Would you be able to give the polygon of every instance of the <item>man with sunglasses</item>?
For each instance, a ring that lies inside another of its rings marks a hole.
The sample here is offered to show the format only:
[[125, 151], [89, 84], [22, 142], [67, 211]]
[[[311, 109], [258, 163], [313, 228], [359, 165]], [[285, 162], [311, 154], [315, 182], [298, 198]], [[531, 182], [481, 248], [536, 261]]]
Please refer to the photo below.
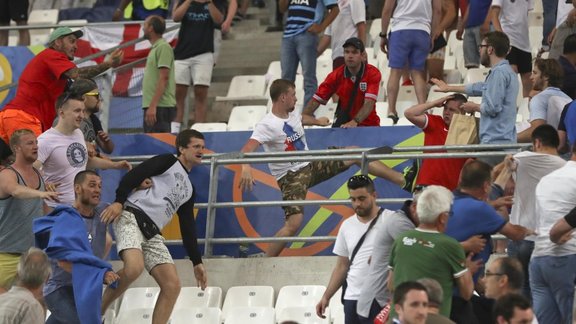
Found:
[[316, 307], [317, 316], [325, 318], [324, 314], [332, 297], [340, 287], [343, 287], [343, 299], [345, 318], [345, 324], [362, 324], [356, 310], [357, 303], [364, 280], [368, 273], [370, 256], [371, 256], [378, 218], [389, 217], [382, 215], [383, 209], [378, 207], [376, 200], [377, 196], [372, 179], [365, 175], [356, 175], [349, 179], [347, 185], [354, 214], [345, 220], [340, 227], [334, 246], [333, 253], [337, 255], [337, 262], [334, 268], [325, 292]]
[[[255, 151], [260, 145], [264, 146], [265, 151], [277, 152], [286, 151], [304, 151], [308, 149], [303, 125], [326, 125], [329, 120], [325, 117], [316, 118], [311, 115], [302, 115], [294, 109], [297, 100], [294, 83], [288, 80], [278, 79], [273, 82], [270, 88], [270, 96], [273, 102], [271, 111], [261, 121], [257, 123], [250, 138], [241, 150], [242, 153]], [[360, 165], [360, 160], [339, 161], [285, 162], [268, 164], [272, 174], [276, 178], [282, 193], [283, 200], [304, 200], [309, 188], [347, 170], [353, 164]], [[412, 191], [412, 184], [416, 174], [410, 170], [403, 174], [388, 167], [379, 161], [372, 161], [368, 166], [369, 173], [401, 186], [404, 190]], [[284, 206], [285, 218], [285, 224], [275, 235], [281, 237], [295, 235], [303, 220], [303, 206]], [[243, 164], [239, 187], [244, 190], [252, 190], [255, 182], [252, 174], [252, 170], [249, 164]], [[285, 246], [284, 242], [269, 243], [267, 256], [278, 256]]]

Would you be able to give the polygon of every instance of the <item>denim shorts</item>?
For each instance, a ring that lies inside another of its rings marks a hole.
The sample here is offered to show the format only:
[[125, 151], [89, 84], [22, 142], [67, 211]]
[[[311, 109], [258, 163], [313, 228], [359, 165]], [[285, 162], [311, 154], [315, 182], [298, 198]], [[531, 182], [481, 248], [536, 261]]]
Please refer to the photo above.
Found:
[[389, 42], [388, 46], [389, 50], [389, 68], [402, 69], [407, 66], [412, 70], [424, 70], [425, 66], [425, 62], [431, 49], [431, 42], [429, 33], [422, 30], [401, 30], [390, 33]]

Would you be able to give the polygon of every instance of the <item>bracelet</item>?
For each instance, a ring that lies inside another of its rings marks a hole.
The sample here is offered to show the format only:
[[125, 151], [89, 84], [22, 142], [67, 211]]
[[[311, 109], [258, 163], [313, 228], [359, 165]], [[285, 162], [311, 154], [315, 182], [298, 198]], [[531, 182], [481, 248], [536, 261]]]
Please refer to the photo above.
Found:
[[359, 118], [357, 117], [353, 118], [353, 120], [358, 124], [362, 123], [361, 122]]
[[385, 33], [381, 32], [379, 33], [379, 37], [383, 38], [387, 38], [387, 35]]

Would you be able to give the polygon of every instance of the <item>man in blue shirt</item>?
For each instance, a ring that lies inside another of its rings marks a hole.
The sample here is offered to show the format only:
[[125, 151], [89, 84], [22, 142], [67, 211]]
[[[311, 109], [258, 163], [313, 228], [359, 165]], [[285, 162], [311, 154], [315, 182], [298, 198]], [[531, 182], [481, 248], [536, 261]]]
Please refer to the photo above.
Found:
[[[332, 22], [335, 19], [339, 12], [337, 1], [333, 0], [279, 0], [279, 11], [282, 13], [288, 11], [281, 48], [281, 61], [282, 79], [295, 81], [298, 64], [301, 63], [304, 80], [304, 106], [309, 102], [317, 89], [316, 67], [317, 51], [319, 36]], [[323, 15], [325, 8], [329, 11], [328, 15], [323, 19]]]
[[[491, 189], [491, 174], [492, 168], [486, 163], [479, 161], [471, 161], [464, 166], [461, 172], [459, 187], [455, 192], [451, 215], [448, 221], [445, 233], [460, 242], [464, 241], [475, 235], [482, 235], [487, 243], [482, 251], [475, 255], [473, 260], [481, 259], [483, 263], [487, 263], [492, 251], [491, 234], [499, 233], [513, 240], [521, 240], [533, 232], [522, 226], [509, 223], [504, 217], [497, 213], [496, 209], [486, 202]], [[459, 323], [463, 322], [470, 323], [474, 322], [473, 314], [469, 303], [454, 293], [451, 319]], [[482, 271], [478, 271], [473, 276], [473, 282], [477, 283]]]
[[[512, 144], [517, 142], [515, 125], [516, 117], [517, 97], [519, 89], [519, 83], [516, 74], [512, 69], [509, 63], [505, 58], [509, 51], [510, 43], [506, 34], [496, 31], [486, 33], [479, 47], [481, 64], [491, 69], [485, 81], [461, 86], [450, 86], [438, 79], [432, 79], [432, 82], [438, 86], [437, 92], [458, 92], [465, 93], [469, 96], [482, 96], [481, 104], [468, 101], [460, 107], [468, 113], [480, 112], [479, 130], [480, 144]], [[503, 156], [483, 158], [481, 159], [491, 165], [495, 165], [503, 160]]]

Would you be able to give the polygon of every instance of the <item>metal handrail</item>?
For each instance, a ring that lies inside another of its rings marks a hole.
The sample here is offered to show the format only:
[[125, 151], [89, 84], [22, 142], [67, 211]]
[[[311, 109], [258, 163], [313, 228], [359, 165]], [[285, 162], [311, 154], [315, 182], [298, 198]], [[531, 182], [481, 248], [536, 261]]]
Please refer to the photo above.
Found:
[[[96, 26], [98, 27], [103, 26], [114, 26], [132, 24], [143, 24], [145, 20], [131, 20], [129, 21], [121, 21], [99, 22], [87, 23], [53, 24], [34, 24], [24, 25], [4, 26], [0, 26], [0, 31], [5, 30], [10, 30], [33, 29], [49, 29], [61, 27], [65, 26], [68, 27], [73, 27]], [[166, 20], [166, 24], [170, 24], [175, 22], [172, 20]]]
[[[251, 164], [271, 162], [285, 162], [287, 157], [256, 157], [265, 153], [254, 153], [255, 157], [246, 158], [237, 152], [218, 155], [213, 155], [205, 163], [210, 165], [210, 180], [208, 200], [206, 204], [207, 211], [206, 216], [206, 234], [204, 242], [204, 256], [212, 256], [214, 244], [237, 243], [306, 241], [301, 239], [272, 237], [249, 240], [245, 239], [241, 240], [226, 238], [219, 239], [214, 237], [217, 208], [252, 207], [274, 206], [332, 204], [345, 204], [347, 200], [341, 200], [329, 202], [323, 200], [309, 201], [277, 201], [255, 202], [216, 202], [218, 187], [218, 174], [220, 166], [231, 164]], [[503, 144], [501, 145], [492, 145], [491, 149], [501, 149], [500, 151], [478, 152], [438, 153], [373, 154], [366, 154], [366, 149], [363, 154], [335, 154], [337, 150], [320, 150], [326, 155], [314, 155], [302, 156], [296, 152], [291, 152], [291, 162], [304, 161], [329, 160], [333, 161], [344, 160], [360, 160], [362, 167], [373, 160], [394, 159], [433, 158], [451, 158], [499, 156], [509, 154], [512, 148], [518, 150], [527, 146], [521, 144], [511, 145]], [[482, 145], [467, 145], [459, 147], [459, 149], [466, 148], [477, 150]], [[334, 237], [319, 237], [319, 241], [332, 241]], [[407, 151], [420, 151], [412, 147], [402, 147]], [[404, 199], [394, 199], [394, 203], [406, 201]], [[443, 149], [453, 149], [455, 148], [443, 146]], [[381, 202], [392, 202], [390, 198]]]

